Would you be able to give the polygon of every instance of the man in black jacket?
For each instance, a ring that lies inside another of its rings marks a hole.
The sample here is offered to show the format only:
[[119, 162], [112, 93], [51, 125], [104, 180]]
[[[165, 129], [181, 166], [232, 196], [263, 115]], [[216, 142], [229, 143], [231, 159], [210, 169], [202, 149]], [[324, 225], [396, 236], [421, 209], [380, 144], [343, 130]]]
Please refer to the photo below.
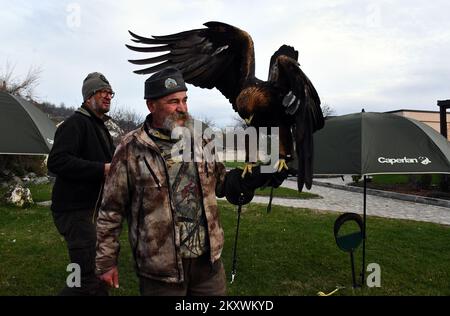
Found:
[[52, 194], [52, 204], [51, 208], [55, 225], [59, 232], [66, 240], [71, 263], [78, 263], [81, 279], [81, 283], [74, 282], [65, 286], [59, 295], [107, 295], [107, 288], [95, 277], [95, 257], [96, 233], [94, 217], [97, 204], [101, 199], [102, 189], [104, 180], [109, 171], [110, 163], [115, 149], [112, 138], [104, 124], [109, 118], [106, 114], [110, 109], [111, 100], [114, 96], [111, 86], [106, 78], [101, 73], [95, 72], [89, 74], [85, 79], [82, 86], [83, 104], [75, 113], [61, 124], [56, 131], [54, 144], [48, 159], [48, 170], [56, 175], [56, 180]]

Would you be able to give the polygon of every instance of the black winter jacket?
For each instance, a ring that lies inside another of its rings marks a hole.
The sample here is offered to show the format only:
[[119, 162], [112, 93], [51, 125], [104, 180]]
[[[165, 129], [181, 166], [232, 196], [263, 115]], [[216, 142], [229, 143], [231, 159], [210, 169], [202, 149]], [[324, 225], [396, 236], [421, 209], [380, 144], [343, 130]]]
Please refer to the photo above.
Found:
[[52, 204], [51, 208], [53, 212], [61, 212], [88, 209], [93, 209], [99, 197], [102, 184], [104, 180], [104, 164], [111, 162], [115, 150], [112, 139], [102, 120], [97, 117], [85, 107], [81, 107], [70, 117], [59, 126], [56, 131], [53, 146], [48, 158], [48, 168], [50, 172], [56, 175], [56, 181], [53, 188], [52, 197]]

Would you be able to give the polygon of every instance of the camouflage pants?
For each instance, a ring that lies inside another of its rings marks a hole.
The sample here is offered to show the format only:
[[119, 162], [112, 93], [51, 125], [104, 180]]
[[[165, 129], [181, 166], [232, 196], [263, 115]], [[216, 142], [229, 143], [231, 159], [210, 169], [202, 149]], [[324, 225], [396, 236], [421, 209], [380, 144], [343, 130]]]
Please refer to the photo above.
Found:
[[140, 292], [142, 296], [224, 296], [226, 293], [226, 278], [222, 260], [217, 261], [212, 265], [209, 260], [209, 253], [198, 258], [188, 259], [183, 259], [184, 279], [186, 280], [182, 283], [168, 283], [147, 278], [141, 277], [139, 278], [140, 286]]

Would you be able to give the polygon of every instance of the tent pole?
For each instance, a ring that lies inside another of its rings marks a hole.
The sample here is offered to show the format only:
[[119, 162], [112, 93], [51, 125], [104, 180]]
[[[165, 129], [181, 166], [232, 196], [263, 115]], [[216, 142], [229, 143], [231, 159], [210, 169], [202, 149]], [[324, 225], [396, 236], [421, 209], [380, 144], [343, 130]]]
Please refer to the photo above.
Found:
[[367, 178], [365, 174], [364, 177], [364, 187], [363, 206], [363, 239], [362, 258], [362, 270], [361, 277], [362, 275], [361, 283], [361, 287], [364, 287], [365, 281], [365, 253], [366, 233], [366, 196]]

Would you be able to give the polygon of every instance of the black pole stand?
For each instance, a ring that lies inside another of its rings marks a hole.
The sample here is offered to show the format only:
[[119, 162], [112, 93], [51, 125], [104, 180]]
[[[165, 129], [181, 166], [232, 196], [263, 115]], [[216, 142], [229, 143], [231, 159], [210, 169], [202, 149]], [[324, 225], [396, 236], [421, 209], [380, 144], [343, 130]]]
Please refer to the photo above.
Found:
[[357, 288], [358, 286], [358, 284], [356, 282], [355, 270], [354, 257], [353, 251], [350, 252], [351, 262], [352, 274], [353, 288]]
[[267, 213], [270, 213], [271, 211], [273, 196], [274, 187], [272, 185], [270, 192], [269, 202], [268, 205], [267, 209]]
[[365, 281], [365, 253], [366, 233], [366, 194], [367, 180], [367, 176], [364, 175], [364, 188], [363, 207], [363, 239], [362, 258], [362, 263], [361, 282], [361, 287], [364, 287]]
[[236, 231], [235, 238], [233, 253], [233, 258], [231, 275], [231, 279], [230, 283], [231, 285], [234, 281], [236, 274], [237, 253], [237, 247], [238, 237], [240, 222], [241, 213], [242, 205], [242, 196], [239, 201], [238, 208], [238, 215]]

